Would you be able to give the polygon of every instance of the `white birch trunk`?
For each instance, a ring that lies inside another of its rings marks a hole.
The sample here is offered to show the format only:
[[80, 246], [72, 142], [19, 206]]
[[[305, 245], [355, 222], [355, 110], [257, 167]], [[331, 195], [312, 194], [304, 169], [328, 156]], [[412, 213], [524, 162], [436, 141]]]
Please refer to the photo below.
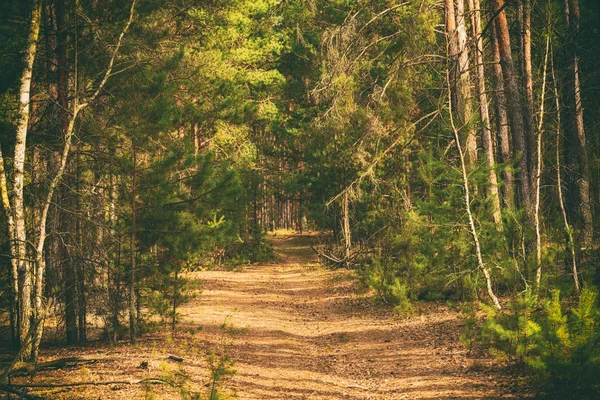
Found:
[[30, 29], [24, 59], [24, 67], [20, 82], [19, 116], [17, 125], [14, 156], [14, 183], [12, 188], [14, 239], [13, 253], [11, 257], [18, 265], [18, 319], [18, 330], [21, 344], [28, 347], [20, 349], [23, 359], [29, 359], [31, 355], [31, 341], [25, 342], [30, 328], [31, 314], [31, 303], [32, 279], [31, 266], [27, 258], [27, 243], [26, 218], [24, 198], [25, 165], [27, 137], [30, 114], [30, 103], [33, 66], [36, 55], [40, 28], [42, 5], [41, 0], [35, 0], [32, 12]]

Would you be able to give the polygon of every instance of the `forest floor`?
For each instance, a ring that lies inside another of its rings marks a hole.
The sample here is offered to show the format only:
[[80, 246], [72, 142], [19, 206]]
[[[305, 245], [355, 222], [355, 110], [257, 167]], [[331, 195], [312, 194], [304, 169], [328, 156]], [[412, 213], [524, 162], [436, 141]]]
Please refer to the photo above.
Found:
[[[213, 352], [213, 368], [228, 357], [234, 362], [236, 373], [225, 377], [217, 384], [224, 398], [236, 395], [241, 399], [480, 399], [523, 398], [518, 379], [491, 359], [470, 357], [458, 339], [461, 323], [459, 311], [439, 303], [419, 306], [416, 315], [406, 318], [399, 317], [390, 306], [376, 304], [371, 293], [360, 289], [355, 274], [348, 270], [327, 270], [319, 265], [309, 245], [314, 237], [297, 235], [271, 236], [276, 258], [274, 262], [247, 266], [235, 271], [205, 271], [193, 273], [191, 277], [203, 281], [202, 295], [180, 307], [182, 318], [176, 335], [163, 332], [146, 333], [135, 346], [92, 343], [84, 348], [47, 347], [42, 351], [42, 361], [77, 356], [94, 361], [71, 368], [40, 372], [34, 377], [16, 378], [13, 383], [81, 382], [98, 384], [55, 388], [34, 392], [50, 399], [168, 399], [193, 398], [194, 392], [207, 399], [212, 386], [210, 364], [206, 355]], [[178, 389], [163, 383], [138, 384], [139, 379], [156, 378], [177, 383]], [[172, 360], [169, 356], [181, 357], [183, 362]]]

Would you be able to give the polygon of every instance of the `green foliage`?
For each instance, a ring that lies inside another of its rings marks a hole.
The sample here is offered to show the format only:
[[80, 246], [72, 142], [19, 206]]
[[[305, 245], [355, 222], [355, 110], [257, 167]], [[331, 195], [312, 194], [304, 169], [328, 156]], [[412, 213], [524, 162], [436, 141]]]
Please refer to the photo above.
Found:
[[228, 378], [234, 376], [237, 372], [234, 367], [235, 363], [232, 359], [227, 350], [228, 346], [228, 338], [247, 333], [247, 328], [238, 328], [228, 321], [227, 317], [221, 327], [221, 340], [217, 348], [207, 353], [206, 356], [210, 372], [210, 381], [207, 386], [209, 390], [207, 398], [210, 400], [223, 400], [231, 397], [229, 393], [225, 392], [221, 388], [222, 383]]
[[487, 316], [482, 327], [482, 340], [491, 346], [491, 350], [496, 357], [507, 359], [516, 359], [525, 363], [535, 369], [540, 368], [540, 362], [538, 344], [542, 336], [542, 330], [535, 317], [537, 304], [536, 298], [531, 291], [527, 291], [508, 304], [507, 311], [499, 311], [493, 306], [481, 305]]
[[507, 311], [499, 312], [492, 308], [483, 306], [487, 316], [481, 331], [482, 339], [491, 346], [491, 350], [494, 354], [523, 362], [529, 368], [549, 384], [556, 393], [568, 393], [570, 397], [575, 394], [588, 398], [600, 389], [597, 378], [600, 371], [600, 310], [597, 293], [590, 289], [583, 289], [577, 303], [566, 307], [560, 300], [560, 294], [558, 290], [553, 291], [550, 298], [543, 302], [543, 307], [537, 307], [536, 297], [527, 292], [511, 304]]
[[160, 316], [162, 328], [169, 326], [169, 327], [174, 328], [180, 319], [180, 314], [176, 311], [178, 307], [192, 300], [201, 294], [202, 283], [196, 279], [184, 278], [181, 273], [164, 276], [159, 272], [151, 277], [147, 283], [147, 294], [144, 301], [148, 308], [148, 317], [155, 315]]
[[479, 332], [479, 319], [477, 315], [476, 311], [472, 303], [468, 303], [462, 307], [461, 312], [461, 332], [459, 338], [460, 341], [466, 349], [470, 352], [477, 341]]
[[223, 261], [224, 261], [227, 266], [235, 267], [246, 264], [269, 261], [273, 259], [274, 255], [272, 246], [268, 243], [264, 232], [260, 231], [255, 231], [245, 240], [240, 240], [227, 246]]
[[364, 271], [365, 277], [365, 281], [371, 288], [375, 289], [380, 299], [386, 303], [391, 303], [398, 307], [398, 311], [407, 311], [411, 308], [411, 304], [407, 288], [395, 274], [397, 270], [395, 265], [392, 260], [389, 260], [373, 258], [371, 264]]
[[206, 359], [209, 365], [211, 382], [210, 380], [209, 388], [210, 390], [208, 400], [222, 400], [226, 398], [220, 390], [219, 385], [228, 377], [230, 377], [236, 374], [236, 370], [234, 368], [235, 363], [232, 360], [228, 354], [219, 354], [212, 352], [207, 355]]

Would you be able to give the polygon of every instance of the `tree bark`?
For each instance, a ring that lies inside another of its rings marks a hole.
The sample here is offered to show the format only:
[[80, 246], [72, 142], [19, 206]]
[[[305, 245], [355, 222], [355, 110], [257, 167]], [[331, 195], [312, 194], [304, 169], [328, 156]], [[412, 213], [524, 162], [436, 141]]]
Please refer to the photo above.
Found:
[[352, 245], [349, 212], [349, 199], [348, 190], [345, 190], [342, 199], [342, 229], [344, 241], [344, 258], [346, 262], [349, 262], [351, 257], [351, 247]]
[[30, 114], [30, 103], [33, 66], [37, 50], [41, 19], [42, 4], [41, 0], [35, 0], [33, 6], [27, 44], [25, 51], [23, 72], [20, 80], [18, 121], [17, 125], [14, 156], [14, 182], [12, 192], [12, 198], [14, 229], [14, 253], [10, 256], [18, 262], [18, 318], [20, 343], [28, 348], [21, 349], [22, 359], [30, 359], [32, 352], [31, 340], [27, 344], [25, 339], [30, 329], [32, 314], [32, 284], [33, 280], [31, 268], [27, 255], [27, 245], [26, 216], [24, 198], [25, 165], [26, 147]]
[[533, 204], [531, 199], [530, 180], [530, 169], [528, 163], [528, 156], [525, 127], [524, 127], [521, 98], [517, 84], [511, 47], [508, 23], [504, 9], [504, 0], [492, 0], [492, 6], [497, 15], [494, 21], [495, 25], [495, 33], [499, 51], [507, 103], [507, 108], [512, 134], [514, 150], [517, 154], [518, 158], [517, 185], [518, 184], [520, 205], [531, 215], [533, 210]]
[[78, 151], [75, 158], [76, 178], [76, 186], [75, 207], [77, 215], [75, 222], [75, 239], [78, 252], [77, 266], [76, 270], [77, 290], [78, 331], [78, 337], [79, 345], [84, 345], [87, 341], [87, 307], [86, 284], [86, 274], [85, 263], [83, 259], [84, 244], [84, 234], [80, 215], [82, 215], [81, 198], [81, 182], [82, 180], [80, 155]]
[[567, 57], [570, 65], [566, 82], [566, 106], [565, 110], [567, 146], [565, 153], [566, 164], [574, 172], [569, 186], [574, 188], [573, 192], [577, 192], [577, 203], [575, 208], [578, 212], [581, 223], [582, 241], [588, 247], [593, 244], [594, 231], [591, 188], [590, 183], [591, 176], [587, 148], [581, 93], [581, 86], [579, 72], [579, 58], [577, 45], [580, 23], [580, 17], [579, 0], [565, 0], [568, 30], [566, 47]]
[[453, 108], [456, 112], [458, 123], [462, 126], [466, 126], [466, 156], [469, 167], [472, 168], [477, 160], [477, 153], [476, 132], [472, 122], [473, 115], [469, 55], [467, 44], [467, 36], [464, 0], [456, 0], [456, 5], [453, 0], [445, 0], [446, 18], [446, 24], [449, 46], [449, 68], [453, 71], [451, 75], [451, 82], [453, 90]]
[[546, 90], [547, 72], [550, 44], [550, 33], [548, 33], [546, 43], [546, 48], [543, 71], [542, 84], [542, 90], [540, 104], [540, 109], [538, 125], [536, 135], [537, 139], [536, 150], [536, 155], [535, 182], [533, 186], [535, 189], [535, 209], [534, 216], [536, 239], [536, 290], [539, 290], [541, 284], [542, 268], [542, 250], [540, 212], [540, 204], [542, 165], [542, 141], [543, 129], [544, 111]]
[[463, 108], [458, 110], [461, 118], [460, 123], [466, 126], [467, 137], [466, 140], [466, 152], [468, 164], [472, 167], [477, 161], [477, 149], [476, 130], [472, 120], [473, 118], [473, 110], [470, 71], [470, 65], [468, 45], [466, 16], [464, 0], [456, 0], [456, 19], [458, 46], [458, 63], [460, 78], [460, 96], [461, 100], [459, 103]]
[[444, 0], [445, 12], [445, 25], [447, 38], [448, 52], [448, 68], [450, 84], [452, 89], [451, 92], [451, 101], [453, 110], [458, 110], [460, 107], [458, 103], [459, 101], [458, 91], [454, 88], [459, 84], [458, 57], [459, 52], [457, 39], [455, 9], [453, 0]]
[[[76, 310], [76, 278], [73, 266], [74, 261], [70, 250], [66, 244], [73, 239], [71, 237], [67, 237], [62, 241], [66, 243], [61, 244], [64, 276], [64, 287], [65, 317], [66, 341], [68, 345], [74, 345], [78, 343], [77, 315]], [[62, 226], [71, 229], [71, 226], [63, 223]]]
[[452, 113], [451, 89], [450, 85], [449, 72], [447, 75], [449, 108], [450, 106], [449, 115], [455, 141], [459, 155], [460, 165], [461, 167], [463, 187], [465, 192], [465, 208], [468, 217], [470, 232], [474, 243], [478, 266], [485, 278], [488, 294], [493, 302], [497, 309], [502, 309], [501, 305], [493, 290], [491, 274], [484, 262], [478, 233], [475, 225], [475, 221], [471, 210], [470, 187], [468, 177], [465, 157], [461, 146], [459, 130], [456, 126]]
[[503, 230], [498, 182], [495, 166], [495, 160], [488, 106], [485, 82], [485, 71], [483, 61], [483, 39], [481, 33], [481, 23], [480, 4], [479, 0], [469, 0], [469, 7], [471, 11], [471, 21], [473, 38], [475, 43], [475, 54], [477, 85], [479, 100], [479, 105], [481, 122], [482, 140], [486, 164], [489, 169], [489, 175], [488, 196], [490, 202], [493, 219], [499, 231]]
[[131, 200], [132, 222], [130, 240], [130, 277], [129, 310], [129, 328], [130, 342], [135, 345], [136, 341], [136, 293], [135, 289], [136, 283], [136, 224], [137, 217], [136, 194], [137, 157], [135, 144], [132, 146], [133, 158], [132, 185]]
[[580, 284], [578, 274], [577, 255], [576, 251], [575, 240], [571, 226], [568, 219], [562, 187], [561, 158], [560, 160], [561, 138], [561, 111], [560, 96], [555, 71], [553, 57], [552, 60], [551, 69], [553, 84], [557, 119], [556, 138], [556, 151], [555, 155], [556, 159], [557, 186], [558, 196], [565, 232], [567, 236], [567, 247], [570, 252], [572, 273], [573, 275], [575, 288], [578, 293], [580, 292]]
[[524, 114], [523, 119], [527, 144], [527, 148], [528, 164], [531, 172], [530, 177], [530, 186], [533, 193], [536, 192], [535, 184], [536, 180], [534, 169], [537, 164], [537, 151], [536, 149], [537, 135], [535, 131], [534, 112], [533, 86], [532, 69], [531, 40], [531, 0], [523, 0], [519, 7], [519, 23], [521, 30], [521, 57], [523, 105]]
[[14, 348], [18, 348], [20, 341], [20, 320], [19, 295], [18, 274], [19, 264], [18, 259], [14, 256], [18, 251], [16, 245], [13, 213], [9, 197], [9, 191], [5, 168], [4, 156], [0, 145], [0, 192], [2, 200], [2, 204], [6, 217], [7, 228], [9, 240], [9, 250], [11, 255], [10, 259], [11, 263], [11, 337]]
[[[496, 120], [497, 138], [500, 161], [505, 164], [511, 162], [512, 157], [509, 132], [509, 125], [503, 79], [502, 68], [500, 62], [500, 55], [495, 32], [494, 24], [491, 25], [491, 43], [492, 47], [494, 79], [493, 78], [495, 103], [494, 101]], [[514, 206], [515, 195], [514, 178], [512, 168], [508, 167], [503, 173], [504, 184], [502, 187], [505, 207], [511, 210]]]
[[[38, 230], [38, 239], [34, 250], [35, 274], [33, 297], [34, 308], [29, 312], [34, 323], [34, 328], [32, 333], [31, 348], [24, 352], [24, 357], [36, 363], [44, 325], [43, 321], [45, 317], [43, 304], [44, 300], [43, 296], [44, 278], [46, 270], [46, 263], [44, 255], [44, 250], [47, 234], [46, 229], [49, 211], [56, 188], [63, 178], [69, 156], [76, 123], [79, 113], [97, 98], [111, 75], [115, 60], [118, 53], [124, 36], [132, 23], [136, 0], [131, 5], [129, 18], [118, 39], [107, 68], [98, 86], [92, 95], [87, 101], [80, 104], [77, 97], [77, 88], [74, 89], [75, 97], [73, 101], [72, 110], [64, 135], [64, 141], [59, 163], [58, 169], [49, 184], [47, 194], [42, 206]], [[28, 296], [32, 297], [30, 288]], [[39, 31], [39, 15], [37, 26]], [[15, 221], [17, 214], [15, 205]], [[77, 84], [77, 76], [74, 83]]]

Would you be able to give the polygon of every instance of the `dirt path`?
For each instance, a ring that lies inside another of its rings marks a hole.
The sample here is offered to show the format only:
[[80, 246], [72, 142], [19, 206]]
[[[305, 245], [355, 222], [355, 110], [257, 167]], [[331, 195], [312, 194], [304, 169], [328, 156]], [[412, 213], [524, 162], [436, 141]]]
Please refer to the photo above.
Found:
[[[357, 294], [356, 278], [350, 270], [330, 271], [318, 266], [308, 245], [313, 238], [306, 236], [281, 236], [272, 238], [276, 255], [275, 262], [249, 266], [239, 271], [203, 271], [190, 276], [204, 282], [203, 294], [179, 308], [182, 317], [175, 336], [166, 328], [144, 334], [133, 347], [124, 340], [115, 346], [98, 340], [83, 348], [48, 345], [41, 351], [42, 362], [76, 356], [92, 359], [93, 363], [40, 372], [34, 377], [23, 376], [13, 379], [16, 384], [66, 383], [78, 385], [36, 390], [36, 394], [48, 399], [100, 399], [104, 400], [143, 399], [177, 400], [195, 398], [194, 392], [206, 398], [211, 386], [207, 353], [228, 354], [233, 360], [238, 373], [219, 384], [225, 393], [236, 392], [239, 399], [471, 399], [520, 398], [513, 379], [496, 371], [489, 360], [474, 360], [467, 357], [464, 348], [457, 340], [460, 322], [458, 312], [441, 305], [426, 305], [419, 316], [403, 319], [396, 316], [391, 308], [375, 304], [368, 294]], [[140, 380], [164, 378], [176, 385], [143, 385]], [[182, 358], [183, 362], [174, 361], [172, 355]]]
[[[446, 308], [408, 319], [400, 319], [390, 310], [374, 305], [372, 301], [356, 293], [351, 271], [328, 271], [318, 266], [307, 244], [311, 237], [285, 236], [273, 238], [276, 263], [250, 266], [239, 272], [215, 271], [199, 273], [205, 284], [202, 296], [182, 309], [184, 322], [202, 321], [206, 341], [227, 341], [227, 351], [236, 363], [237, 373], [226, 386], [238, 393], [240, 399], [470, 399], [508, 398], [511, 388], [507, 378], [493, 373], [493, 369], [481, 362], [474, 366], [457, 339], [459, 322], [457, 313]], [[234, 335], [224, 334], [222, 326], [225, 321], [229, 325], [228, 332], [238, 332]]]

